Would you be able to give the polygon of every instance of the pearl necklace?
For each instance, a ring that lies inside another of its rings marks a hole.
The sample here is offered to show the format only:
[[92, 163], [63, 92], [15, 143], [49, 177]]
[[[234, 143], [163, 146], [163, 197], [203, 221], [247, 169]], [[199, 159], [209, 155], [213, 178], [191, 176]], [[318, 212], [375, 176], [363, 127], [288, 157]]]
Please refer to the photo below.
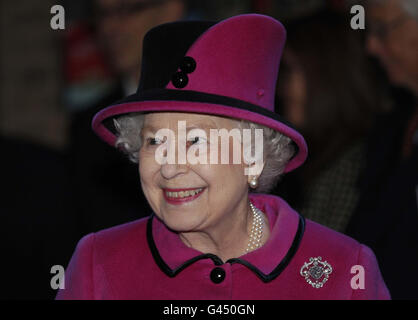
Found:
[[263, 212], [258, 209], [250, 202], [250, 207], [252, 211], [253, 215], [252, 229], [251, 230], [250, 237], [248, 245], [246, 249], [246, 253], [247, 253], [256, 249], [260, 247], [261, 245], [261, 240], [263, 233], [264, 222], [263, 217]]

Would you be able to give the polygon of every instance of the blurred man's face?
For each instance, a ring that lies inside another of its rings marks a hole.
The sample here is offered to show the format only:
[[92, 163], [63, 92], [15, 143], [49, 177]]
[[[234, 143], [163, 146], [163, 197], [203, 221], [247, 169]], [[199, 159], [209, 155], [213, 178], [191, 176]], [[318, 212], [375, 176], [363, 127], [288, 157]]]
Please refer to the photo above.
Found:
[[399, 0], [393, 0], [377, 1], [371, 0], [366, 9], [366, 17], [368, 21], [366, 28], [369, 32], [367, 44], [368, 51], [372, 54], [378, 57], [380, 61], [385, 68], [391, 81], [395, 84], [407, 87], [418, 93], [418, 22], [404, 11]]
[[181, 19], [183, 14], [183, 6], [182, 1], [174, 0], [163, 1], [153, 0], [96, 0], [97, 24], [100, 40], [105, 50], [111, 64], [115, 72], [123, 76], [132, 75], [137, 76], [139, 73], [143, 37], [148, 30], [157, 25], [167, 22]]

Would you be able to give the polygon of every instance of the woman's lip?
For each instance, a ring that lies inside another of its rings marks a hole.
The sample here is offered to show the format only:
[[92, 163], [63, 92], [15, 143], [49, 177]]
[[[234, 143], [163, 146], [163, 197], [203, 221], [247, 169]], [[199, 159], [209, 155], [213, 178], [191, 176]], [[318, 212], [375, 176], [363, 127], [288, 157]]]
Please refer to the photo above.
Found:
[[[172, 192], [188, 190], [195, 190], [194, 188], [188, 189], [163, 189], [163, 195], [165, 199], [168, 203], [177, 205], [182, 204], [182, 203], [191, 201], [197, 198], [205, 191], [206, 187], [204, 187], [200, 192], [192, 196], [189, 196], [181, 198], [168, 197], [166, 193], [166, 191], [168, 192]], [[199, 189], [201, 188], [197, 188], [195, 189]]]
[[192, 190], [203, 189], [206, 187], [197, 187], [195, 188], [184, 188], [180, 189], [180, 188], [175, 189], [167, 188], [163, 188], [163, 191], [166, 192], [176, 192]]

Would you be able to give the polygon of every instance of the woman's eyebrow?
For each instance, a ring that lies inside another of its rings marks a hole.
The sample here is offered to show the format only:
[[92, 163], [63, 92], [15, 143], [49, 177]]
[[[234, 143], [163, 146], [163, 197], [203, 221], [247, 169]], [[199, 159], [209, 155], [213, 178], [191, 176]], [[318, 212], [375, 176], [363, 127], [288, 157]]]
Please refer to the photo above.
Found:
[[[205, 122], [195, 122], [189, 125], [187, 125], [186, 130], [198, 128], [211, 129], [216, 129], [220, 128], [216, 124], [215, 122], [211, 121], [211, 123]], [[151, 125], [146, 125], [142, 127], [141, 131], [145, 132], [146, 131], [155, 132], [159, 130], [153, 126]], [[160, 129], [164, 128], [162, 127], [158, 129]], [[185, 121], [183, 120], [178, 120], [181, 121]]]
[[145, 125], [147, 126], [143, 126], [141, 129], [141, 132], [149, 131], [153, 132], [157, 131], [156, 128], [151, 125]]
[[142, 127], [139, 133], [139, 137], [140, 135], [141, 139], [144, 139], [146, 134], [146, 133], [154, 135], [156, 131], [154, 127], [147, 125], [149, 126], [146, 126]]
[[195, 122], [192, 124], [187, 126], [186, 129], [201, 128], [212, 129], [216, 128], [217, 129], [219, 128], [217, 124], [214, 121], [210, 120], [208, 121], [210, 122], [204, 121], [199, 122]]
[[213, 126], [207, 125], [203, 125], [205, 124], [201, 125], [193, 124], [194, 125], [187, 126], [186, 129], [188, 131], [194, 129], [213, 129]]

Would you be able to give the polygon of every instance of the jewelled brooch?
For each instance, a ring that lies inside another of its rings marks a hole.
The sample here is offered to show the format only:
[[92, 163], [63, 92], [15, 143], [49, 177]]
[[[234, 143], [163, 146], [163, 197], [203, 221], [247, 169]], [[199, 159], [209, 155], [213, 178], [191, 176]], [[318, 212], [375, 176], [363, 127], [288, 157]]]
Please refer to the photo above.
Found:
[[329, 276], [333, 270], [330, 264], [326, 261], [322, 261], [322, 257], [311, 257], [308, 262], [304, 263], [300, 270], [300, 275], [305, 278], [306, 281], [313, 287], [318, 289], [322, 287], [328, 280]]

